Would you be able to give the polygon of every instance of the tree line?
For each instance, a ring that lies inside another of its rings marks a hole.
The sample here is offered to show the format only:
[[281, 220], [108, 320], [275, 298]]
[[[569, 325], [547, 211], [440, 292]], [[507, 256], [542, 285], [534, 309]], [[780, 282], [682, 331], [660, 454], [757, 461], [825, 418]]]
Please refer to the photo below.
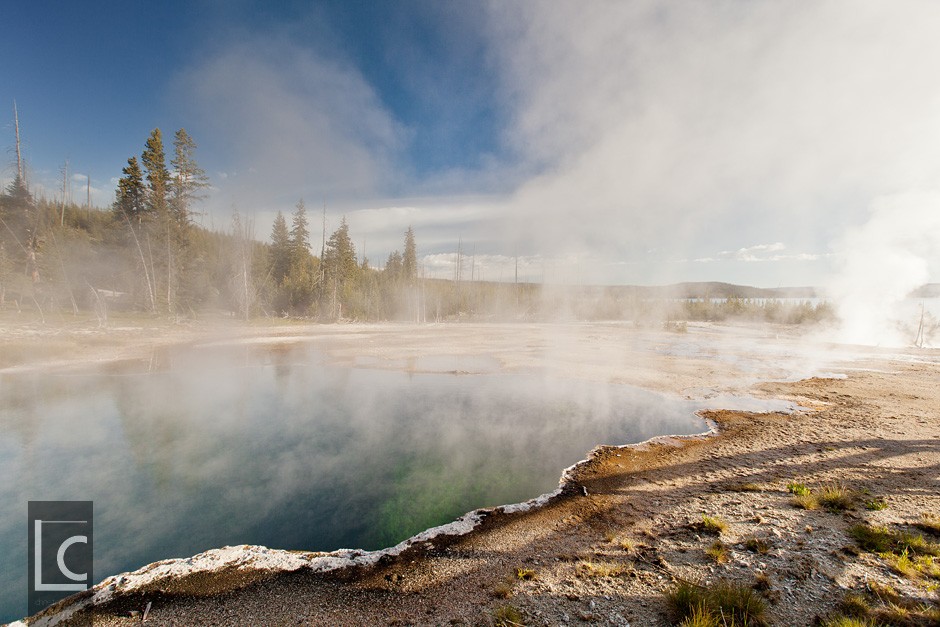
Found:
[[327, 236], [324, 219], [318, 251], [313, 248], [308, 213], [302, 198], [289, 215], [277, 212], [267, 244], [256, 240], [252, 219], [235, 211], [228, 229], [207, 229], [194, 222], [195, 209], [209, 187], [208, 177], [195, 158], [196, 143], [183, 128], [174, 133], [169, 163], [159, 127], [147, 136], [141, 154], [129, 157], [116, 187], [113, 205], [104, 209], [79, 206], [66, 200], [38, 199], [31, 193], [18, 150], [15, 178], [0, 194], [0, 312], [31, 310], [41, 315], [93, 311], [103, 320], [111, 310], [137, 311], [160, 316], [193, 316], [205, 312], [225, 313], [245, 319], [258, 316], [299, 317], [324, 321], [349, 320], [558, 320], [715, 320], [743, 318], [789, 323], [825, 321], [833, 317], [828, 303], [784, 303], [771, 298], [752, 302], [739, 299], [676, 299], [648, 297], [626, 288], [581, 288], [460, 280], [459, 248], [454, 280], [426, 279], [419, 268], [414, 230], [408, 226], [401, 251], [393, 251], [378, 269], [364, 257], [359, 260], [346, 218]]
[[205, 310], [225, 311], [246, 318], [259, 315], [309, 317], [324, 320], [353, 319], [423, 319], [417, 304], [423, 292], [419, 281], [415, 237], [411, 226], [405, 232], [403, 252], [393, 251], [382, 269], [373, 268], [365, 257], [359, 262], [345, 218], [328, 239], [324, 231], [319, 254], [313, 254], [307, 211], [302, 199], [288, 219], [280, 211], [275, 218], [269, 244], [255, 240], [253, 221], [235, 211], [229, 230], [209, 230], [193, 222], [195, 208], [209, 187], [209, 179], [195, 158], [196, 143], [184, 128], [174, 134], [169, 163], [161, 129], [155, 128], [147, 137], [140, 155], [131, 156], [122, 170], [111, 208], [80, 207], [72, 202], [34, 198], [20, 161], [13, 181], [0, 193], [0, 310], [33, 310], [44, 316], [52, 312], [95, 310], [101, 317], [116, 309], [135, 310], [158, 315], [189, 316]]

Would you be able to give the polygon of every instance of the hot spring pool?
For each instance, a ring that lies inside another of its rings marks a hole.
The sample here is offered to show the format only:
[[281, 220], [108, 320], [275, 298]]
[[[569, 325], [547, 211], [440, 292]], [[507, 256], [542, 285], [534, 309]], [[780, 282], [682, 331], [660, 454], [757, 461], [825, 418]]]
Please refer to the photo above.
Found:
[[594, 445], [634, 443], [657, 435], [698, 433], [707, 429], [693, 403], [635, 388], [526, 374], [421, 374], [330, 365], [311, 345], [180, 348], [160, 352], [150, 361], [112, 364], [63, 373], [0, 374], [0, 496], [4, 505], [0, 519], [0, 621], [26, 615], [27, 507], [28, 500], [93, 500], [94, 518], [95, 580], [165, 558], [186, 556], [224, 545], [257, 544], [286, 549], [329, 550], [345, 547], [371, 549], [392, 545], [428, 527], [448, 522], [471, 509], [522, 501], [555, 489], [563, 469], [583, 458]]

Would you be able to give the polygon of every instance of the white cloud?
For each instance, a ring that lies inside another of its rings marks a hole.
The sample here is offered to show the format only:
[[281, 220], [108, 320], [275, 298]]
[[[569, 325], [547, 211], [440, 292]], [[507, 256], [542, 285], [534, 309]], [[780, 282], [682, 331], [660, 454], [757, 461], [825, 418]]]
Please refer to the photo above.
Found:
[[372, 196], [394, 169], [392, 164], [403, 140], [404, 129], [383, 109], [370, 86], [355, 68], [334, 59], [327, 59], [309, 50], [274, 39], [234, 42], [194, 64], [179, 76], [174, 90], [210, 132], [200, 143], [212, 142], [216, 151], [226, 154], [225, 190], [214, 201], [226, 209], [233, 205], [244, 208], [289, 207], [303, 196], [312, 204], [322, 198]]

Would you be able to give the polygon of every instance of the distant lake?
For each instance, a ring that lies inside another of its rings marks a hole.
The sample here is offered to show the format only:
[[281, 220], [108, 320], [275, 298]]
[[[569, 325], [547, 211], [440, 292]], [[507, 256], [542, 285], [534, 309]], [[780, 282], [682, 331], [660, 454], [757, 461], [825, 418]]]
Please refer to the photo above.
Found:
[[[150, 360], [125, 362], [68, 371], [0, 375], [0, 557], [0, 622], [26, 615], [26, 517], [28, 500], [93, 500], [95, 520], [95, 580], [166, 558], [183, 557], [223, 545], [256, 544], [285, 549], [330, 550], [344, 547], [374, 549], [392, 545], [428, 527], [447, 522], [474, 508], [523, 501], [554, 489], [563, 469], [583, 458], [594, 445], [638, 442], [660, 434], [688, 434], [706, 430], [692, 403], [630, 387], [544, 377], [536, 374], [409, 374], [402, 371], [334, 366], [309, 345], [179, 348], [155, 353]], [[448, 366], [442, 358], [424, 365]]]

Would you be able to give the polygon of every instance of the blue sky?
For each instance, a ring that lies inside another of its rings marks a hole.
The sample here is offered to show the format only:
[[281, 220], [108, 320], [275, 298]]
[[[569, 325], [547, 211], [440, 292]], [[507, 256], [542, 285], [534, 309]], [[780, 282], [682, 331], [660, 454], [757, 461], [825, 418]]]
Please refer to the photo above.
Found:
[[[235, 209], [253, 218], [257, 237], [266, 237], [276, 210], [290, 211], [301, 196], [314, 213], [325, 203], [331, 229], [346, 215], [358, 245], [378, 265], [414, 224], [425, 269], [434, 276], [452, 276], [457, 241], [475, 256], [475, 276], [507, 280], [518, 254], [526, 279], [590, 283], [660, 283], [684, 280], [723, 280], [764, 286], [845, 283], [863, 252], [849, 246], [861, 240], [881, 251], [886, 284], [904, 267], [910, 282], [939, 279], [940, 231], [930, 193], [940, 180], [940, 88], [933, 79], [940, 67], [940, 5], [920, 2], [837, 1], [809, 3], [707, 1], [701, 3], [530, 1], [269, 2], [198, 0], [191, 2], [8, 3], [0, 52], [0, 138], [0, 146], [12, 148], [12, 102], [16, 99], [34, 192], [57, 195], [62, 164], [69, 158], [75, 198], [84, 198], [84, 175], [90, 175], [95, 204], [107, 205], [127, 157], [140, 153], [150, 129], [159, 126], [167, 136], [184, 126], [200, 145], [196, 155], [214, 184], [200, 220], [207, 226], [226, 228]], [[876, 230], [882, 239], [872, 242], [872, 224], [913, 226]], [[0, 183], [13, 176], [7, 159]], [[908, 216], [903, 220], [885, 220], [884, 213]]]
[[[67, 157], [75, 170], [106, 183], [132, 154], [138, 153], [149, 130], [159, 125], [166, 135], [183, 125], [199, 140], [199, 121], [176, 82], [202, 60], [242, 41], [257, 49], [276, 47], [305, 50], [318, 57], [354, 66], [407, 136], [396, 154], [407, 172], [416, 178], [455, 167], [478, 167], [487, 156], [499, 151], [498, 112], [489, 98], [493, 88], [481, 39], [479, 6], [468, 2], [374, 3], [370, 2], [276, 3], [236, 2], [164, 2], [144, 8], [137, 3], [17, 3], [6, 12], [8, 24], [22, 24], [0, 40], [0, 51], [7, 60], [2, 67], [2, 93], [8, 109], [17, 100], [26, 147], [37, 179], [58, 169]], [[207, 146], [199, 153], [206, 167], [226, 168], [232, 164]], [[5, 119], [4, 138], [10, 144], [11, 124]]]

